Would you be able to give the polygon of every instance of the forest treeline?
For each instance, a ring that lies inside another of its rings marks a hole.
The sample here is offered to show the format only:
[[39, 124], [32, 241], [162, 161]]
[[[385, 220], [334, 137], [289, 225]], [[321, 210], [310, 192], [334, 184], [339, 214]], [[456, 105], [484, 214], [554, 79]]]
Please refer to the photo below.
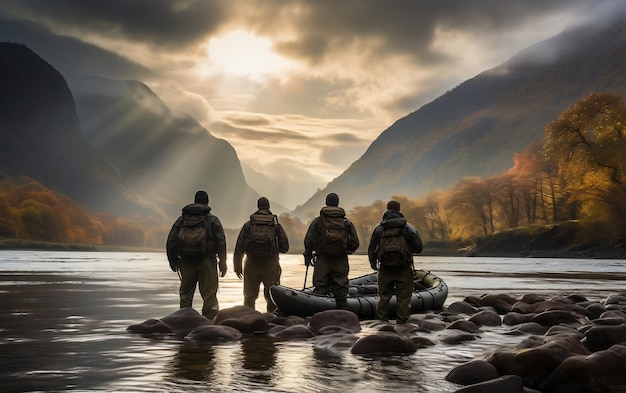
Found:
[[[626, 237], [626, 138], [623, 131], [626, 120], [626, 104], [621, 97], [610, 94], [592, 94], [573, 105], [545, 127], [543, 140], [532, 144], [513, 158], [514, 165], [505, 173], [486, 178], [466, 177], [454, 186], [415, 199], [408, 196], [392, 196], [400, 201], [404, 216], [419, 229], [426, 242], [454, 243], [471, 242], [479, 237], [514, 228], [540, 226], [575, 220], [584, 228], [579, 243], [604, 241], [610, 242]], [[144, 218], [120, 218], [105, 214], [89, 214], [70, 200], [29, 179], [13, 179], [0, 183], [0, 237], [100, 245], [118, 245], [163, 248], [170, 224], [160, 224]], [[347, 213], [357, 229], [361, 242], [361, 251], [365, 250], [374, 226], [380, 221], [387, 201], [374, 201], [371, 205], [354, 207]], [[281, 214], [279, 218], [289, 237], [292, 252], [301, 252], [308, 223], [288, 214]], [[228, 248], [234, 247], [239, 229], [226, 229]]]

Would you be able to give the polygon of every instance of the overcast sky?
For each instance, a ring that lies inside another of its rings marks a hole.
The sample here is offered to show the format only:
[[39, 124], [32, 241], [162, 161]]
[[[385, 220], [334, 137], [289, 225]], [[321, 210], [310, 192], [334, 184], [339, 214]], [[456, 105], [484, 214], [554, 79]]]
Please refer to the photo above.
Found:
[[213, 134], [230, 142], [242, 162], [269, 177], [280, 179], [287, 185], [282, 203], [292, 208], [304, 202], [317, 189], [339, 175], [360, 156], [377, 136], [394, 122], [468, 79], [505, 61], [522, 49], [557, 34], [567, 28], [626, 8], [626, 0], [454, 0], [447, 1], [390, 0], [117, 0], [95, 1], [73, 0], [3, 0], [0, 4], [0, 17], [23, 19], [42, 26], [57, 34], [73, 37], [115, 53], [131, 62], [104, 67], [113, 79], [140, 78], [174, 109], [184, 111], [193, 116]]

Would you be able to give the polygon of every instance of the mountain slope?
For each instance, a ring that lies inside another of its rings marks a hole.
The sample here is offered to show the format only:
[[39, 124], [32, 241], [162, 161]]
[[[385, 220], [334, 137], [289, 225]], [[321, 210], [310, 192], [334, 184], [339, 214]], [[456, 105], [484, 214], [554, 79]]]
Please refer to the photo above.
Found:
[[145, 200], [161, 209], [166, 217], [175, 218], [184, 204], [191, 202], [196, 189], [204, 189], [209, 193], [210, 205], [226, 227], [239, 227], [256, 208], [256, 201], [259, 195], [247, 185], [237, 156], [232, 146], [224, 140], [216, 138], [189, 116], [173, 114], [164, 102], [144, 84], [134, 81], [117, 81], [92, 77], [81, 79], [81, 89], [75, 89], [77, 108], [81, 123], [81, 129], [88, 142], [117, 167], [130, 187]]
[[67, 195], [80, 204], [95, 211], [109, 211], [119, 215], [134, 213], [150, 214], [150, 206], [141, 205], [124, 184], [118, 171], [113, 167], [87, 143], [80, 132], [73, 97], [62, 75], [27, 47], [20, 44], [0, 43], [0, 169], [8, 175], [25, 175], [35, 179], [55, 190]]
[[457, 183], [463, 176], [488, 176], [506, 171], [511, 166], [514, 153], [522, 151], [530, 142], [541, 138], [546, 123], [555, 119], [571, 104], [593, 92], [611, 92], [626, 96], [626, 19], [620, 19], [608, 26], [589, 26], [566, 32], [521, 52], [506, 63], [478, 75], [416, 111], [397, 121], [377, 138], [363, 155], [337, 178], [303, 205], [296, 208], [295, 213], [301, 217], [318, 210], [328, 192], [338, 192], [341, 204], [347, 208], [400, 194], [416, 198], [436, 189], [447, 188]]

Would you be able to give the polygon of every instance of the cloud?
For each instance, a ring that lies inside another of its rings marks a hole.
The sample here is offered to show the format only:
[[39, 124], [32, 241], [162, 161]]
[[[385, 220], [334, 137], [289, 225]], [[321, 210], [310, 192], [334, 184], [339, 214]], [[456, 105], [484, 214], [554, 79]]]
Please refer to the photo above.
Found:
[[96, 34], [118, 39], [139, 41], [152, 47], [183, 50], [200, 41], [217, 30], [222, 22], [227, 19], [225, 3], [218, 1], [204, 1], [184, 0], [180, 1], [158, 0], [117, 0], [95, 1], [67, 0], [6, 0], [3, 5], [7, 11], [20, 18], [35, 21], [54, 30], [78, 36], [82, 33]]
[[[188, 113], [199, 121], [213, 134], [233, 144], [241, 160], [268, 173], [293, 180], [303, 193], [309, 191], [297, 179], [305, 178], [317, 188], [336, 177], [361, 155], [376, 137], [392, 123], [477, 74], [501, 64], [519, 51], [577, 24], [608, 17], [626, 8], [624, 0], [535, 0], [513, 1], [491, 0], [453, 0], [437, 2], [366, 0], [120, 0], [95, 1], [73, 0], [2, 0], [0, 8], [0, 36], [27, 37], [31, 47], [47, 51], [46, 56], [75, 69], [88, 69], [104, 77], [142, 80], [174, 109]], [[247, 58], [245, 49], [235, 65], [251, 72], [229, 72], [227, 61], [218, 67], [216, 55], [210, 53], [211, 43], [233, 32], [251, 35], [270, 43], [271, 56], [282, 56], [282, 65], [273, 72], [266, 64], [254, 74], [255, 58]], [[19, 26], [29, 25], [30, 35], [7, 18], [20, 18]], [[53, 42], [44, 38], [50, 31], [58, 35]], [[36, 26], [42, 34], [32, 34]]]

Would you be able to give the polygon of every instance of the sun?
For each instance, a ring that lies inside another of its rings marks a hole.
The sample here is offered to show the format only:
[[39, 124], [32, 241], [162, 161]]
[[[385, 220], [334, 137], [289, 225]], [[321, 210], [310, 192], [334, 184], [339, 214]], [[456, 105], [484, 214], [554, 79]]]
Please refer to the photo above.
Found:
[[208, 46], [208, 54], [210, 63], [224, 72], [237, 75], [256, 76], [261, 76], [269, 74], [278, 74], [293, 66], [293, 62], [275, 53], [272, 48], [272, 43], [269, 39], [257, 37], [243, 30], [236, 30], [219, 37], [211, 39]]

